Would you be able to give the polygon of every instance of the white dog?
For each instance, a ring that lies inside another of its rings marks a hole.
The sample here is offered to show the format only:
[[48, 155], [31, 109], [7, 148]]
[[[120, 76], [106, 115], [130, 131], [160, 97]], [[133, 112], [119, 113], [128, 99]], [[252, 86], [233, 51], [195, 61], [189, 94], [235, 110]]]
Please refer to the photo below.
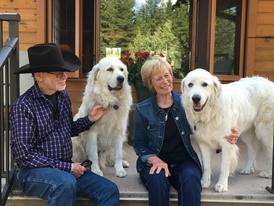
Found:
[[[126, 139], [126, 135], [128, 120], [128, 116], [132, 102], [131, 89], [127, 81], [128, 75], [127, 67], [119, 59], [107, 57], [99, 61], [99, 63], [94, 66], [89, 74], [82, 102], [78, 112], [74, 118], [75, 120], [79, 118], [87, 115], [92, 107], [97, 104], [102, 105], [109, 110], [102, 118], [95, 122], [89, 130], [81, 134], [81, 140], [79, 148], [79, 142], [74, 145], [74, 150], [81, 149], [81, 144], [83, 144], [86, 153], [88, 157], [92, 162], [91, 170], [95, 173], [102, 176], [104, 172], [100, 169], [105, 167], [107, 163], [114, 165], [117, 177], [123, 177], [128, 175], [123, 167], [128, 167], [130, 164], [122, 159], [123, 153], [123, 143]], [[79, 156], [80, 151], [74, 151], [74, 155], [73, 159], [80, 161]]]
[[[194, 134], [194, 138], [199, 146], [201, 153], [203, 169], [202, 186], [209, 187], [211, 183], [211, 167], [210, 163], [211, 159], [210, 154], [212, 149], [215, 150], [220, 148], [222, 151], [219, 180], [215, 186], [215, 191], [222, 192], [228, 190], [228, 176], [236, 167], [238, 159], [238, 149], [237, 145], [228, 143], [224, 137], [230, 134], [232, 128], [236, 128], [241, 134], [240, 139], [244, 141], [247, 145], [248, 159], [245, 167], [240, 173], [249, 174], [255, 171], [254, 162], [256, 158], [256, 152], [258, 144], [256, 140], [264, 146], [267, 153], [266, 160], [271, 165], [273, 141], [274, 113], [274, 83], [264, 78], [260, 77], [244, 78], [238, 81], [228, 84], [221, 84], [217, 78], [205, 70], [201, 69], [197, 69], [190, 72], [182, 81], [181, 87], [182, 91], [182, 103], [185, 109], [188, 121], [192, 128]], [[267, 171], [261, 171], [259, 176], [267, 178], [271, 178], [271, 166]]]

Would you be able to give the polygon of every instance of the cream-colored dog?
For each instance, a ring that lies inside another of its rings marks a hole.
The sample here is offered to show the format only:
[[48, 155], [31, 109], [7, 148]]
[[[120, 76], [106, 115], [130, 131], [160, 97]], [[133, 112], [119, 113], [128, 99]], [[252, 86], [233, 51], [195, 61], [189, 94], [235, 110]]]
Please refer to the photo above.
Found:
[[258, 77], [244, 78], [238, 81], [228, 84], [221, 84], [218, 79], [207, 71], [202, 69], [197, 69], [190, 72], [182, 81], [181, 87], [182, 91], [182, 102], [185, 109], [187, 118], [194, 134], [195, 139], [200, 149], [201, 153], [203, 169], [202, 186], [209, 187], [211, 183], [211, 158], [210, 156], [211, 150], [222, 149], [219, 179], [215, 187], [215, 191], [222, 192], [228, 190], [228, 176], [235, 169], [238, 159], [238, 149], [237, 145], [228, 143], [224, 137], [230, 134], [232, 128], [236, 128], [241, 134], [240, 139], [244, 141], [247, 146], [248, 158], [245, 168], [240, 172], [243, 174], [249, 174], [255, 171], [256, 150], [260, 142], [263, 145], [266, 152], [265, 160], [270, 167], [265, 171], [260, 171], [259, 176], [267, 178], [271, 178], [271, 162], [273, 142], [274, 112], [274, 83], [262, 77]]
[[89, 74], [83, 97], [82, 103], [77, 114], [75, 115], [74, 119], [86, 116], [94, 105], [99, 104], [108, 109], [107, 113], [100, 119], [94, 123], [88, 131], [84, 132], [80, 135], [80, 141], [74, 140], [74, 154], [73, 160], [80, 162], [86, 157], [81, 154], [84, 151], [89, 159], [93, 162], [91, 168], [93, 172], [99, 175], [103, 175], [102, 169], [108, 164], [114, 165], [117, 177], [123, 177], [128, 175], [123, 167], [128, 167], [129, 163], [123, 160], [123, 143], [126, 139], [127, 132], [128, 118], [129, 113], [132, 102], [131, 89], [127, 81], [128, 75], [127, 67], [119, 59], [107, 57], [99, 61], [99, 63], [94, 66]]

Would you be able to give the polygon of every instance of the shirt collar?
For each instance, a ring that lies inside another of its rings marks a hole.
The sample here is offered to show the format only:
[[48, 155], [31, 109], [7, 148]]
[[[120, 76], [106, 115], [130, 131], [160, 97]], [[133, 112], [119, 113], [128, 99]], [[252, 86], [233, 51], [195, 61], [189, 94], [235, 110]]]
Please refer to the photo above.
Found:
[[[173, 108], [177, 110], [178, 109], [181, 107], [180, 98], [180, 96], [174, 92], [172, 91], [173, 104], [172, 104], [171, 108]], [[163, 112], [161, 108], [160, 109], [157, 103], [156, 96], [154, 95], [152, 96], [152, 100], [153, 104], [151, 105], [154, 105], [154, 109], [157, 113], [159, 112]]]

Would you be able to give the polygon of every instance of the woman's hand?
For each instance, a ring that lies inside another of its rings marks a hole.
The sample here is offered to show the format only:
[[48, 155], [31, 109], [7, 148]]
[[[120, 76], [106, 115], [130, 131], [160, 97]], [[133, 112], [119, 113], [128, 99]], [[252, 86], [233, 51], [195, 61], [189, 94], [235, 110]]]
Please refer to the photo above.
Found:
[[229, 136], [225, 136], [225, 139], [231, 144], [236, 144], [238, 139], [240, 135], [239, 131], [237, 129], [233, 128], [231, 130], [231, 134]]
[[171, 175], [169, 170], [168, 167], [167, 163], [166, 163], [160, 159], [160, 158], [156, 156], [153, 156], [148, 158], [147, 162], [153, 166], [151, 168], [149, 174], [155, 174], [153, 173], [159, 174], [162, 169], [163, 169], [166, 177], [167, 177]]

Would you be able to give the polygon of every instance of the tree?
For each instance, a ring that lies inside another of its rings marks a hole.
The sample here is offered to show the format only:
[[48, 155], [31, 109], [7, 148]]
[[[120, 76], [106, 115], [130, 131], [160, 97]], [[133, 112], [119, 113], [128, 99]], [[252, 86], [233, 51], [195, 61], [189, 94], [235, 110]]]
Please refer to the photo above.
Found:
[[133, 6], [135, 1], [133, 0], [101, 0], [101, 29], [100, 36], [101, 40], [100, 55], [105, 57], [105, 47], [118, 47], [127, 48], [133, 34], [133, 27], [132, 27], [134, 16]]

